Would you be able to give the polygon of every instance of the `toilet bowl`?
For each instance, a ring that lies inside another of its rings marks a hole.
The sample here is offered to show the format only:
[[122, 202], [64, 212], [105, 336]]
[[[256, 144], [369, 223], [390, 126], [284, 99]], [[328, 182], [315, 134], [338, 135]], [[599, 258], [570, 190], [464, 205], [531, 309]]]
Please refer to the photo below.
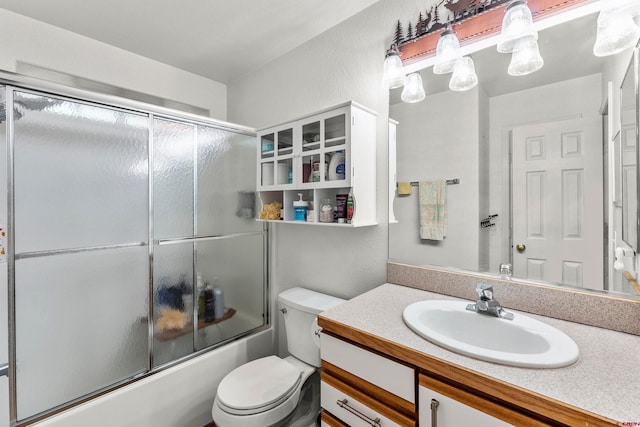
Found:
[[283, 359], [276, 356], [269, 356], [249, 362], [235, 369], [222, 379], [218, 387], [212, 410], [213, 419], [217, 427], [259, 427], [282, 426], [310, 427], [315, 425], [320, 410], [319, 397], [319, 379], [316, 370], [320, 365], [319, 338], [318, 333], [320, 329], [317, 325], [317, 314], [340, 303], [344, 300], [301, 288], [293, 288], [279, 294], [279, 301], [282, 308], [290, 356]]

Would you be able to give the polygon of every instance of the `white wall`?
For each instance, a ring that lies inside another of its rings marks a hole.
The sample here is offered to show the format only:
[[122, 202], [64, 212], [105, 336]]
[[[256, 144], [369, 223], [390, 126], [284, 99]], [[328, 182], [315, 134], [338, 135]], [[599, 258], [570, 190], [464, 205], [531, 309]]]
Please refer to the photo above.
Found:
[[[287, 121], [350, 100], [355, 101], [377, 112], [377, 179], [370, 184], [377, 187], [377, 226], [354, 229], [333, 228], [308, 225], [275, 224], [271, 226], [275, 258], [273, 262], [272, 281], [274, 293], [296, 286], [303, 286], [340, 297], [350, 298], [386, 282], [388, 199], [387, 183], [388, 93], [381, 85], [383, 57], [393, 34], [394, 23], [400, 13], [412, 13], [410, 1], [386, 0], [375, 4], [364, 11], [255, 72], [232, 81], [228, 86], [228, 120], [259, 128]], [[279, 337], [284, 332], [280, 326]]]
[[443, 241], [420, 240], [419, 233], [418, 188], [414, 187], [411, 196], [395, 197], [394, 210], [398, 223], [389, 225], [389, 258], [422, 266], [427, 264], [462, 268], [474, 271], [479, 269], [480, 221], [479, 167], [480, 163], [480, 88], [464, 92], [446, 91], [429, 96], [418, 104], [397, 103], [390, 107], [390, 118], [399, 121], [397, 129], [397, 181], [418, 181], [432, 179], [460, 179], [460, 184], [447, 186], [447, 235]]
[[0, 70], [15, 72], [19, 61], [25, 63], [123, 88], [137, 91], [203, 108], [208, 109], [211, 117], [221, 120], [226, 120], [226, 85], [196, 75], [88, 38], [5, 10], [0, 8]]

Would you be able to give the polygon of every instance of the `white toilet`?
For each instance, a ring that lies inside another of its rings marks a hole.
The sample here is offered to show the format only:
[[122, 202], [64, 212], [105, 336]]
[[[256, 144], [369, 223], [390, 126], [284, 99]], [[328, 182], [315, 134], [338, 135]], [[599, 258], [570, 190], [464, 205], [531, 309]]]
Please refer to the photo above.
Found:
[[312, 375], [320, 365], [320, 341], [317, 314], [339, 304], [345, 300], [301, 288], [292, 288], [279, 294], [279, 302], [283, 314], [289, 353], [292, 355], [282, 359], [276, 356], [270, 356], [255, 360], [235, 369], [223, 378], [218, 388], [212, 411], [213, 419], [217, 427], [252, 427], [287, 426], [306, 427], [315, 426], [320, 409], [318, 375]]

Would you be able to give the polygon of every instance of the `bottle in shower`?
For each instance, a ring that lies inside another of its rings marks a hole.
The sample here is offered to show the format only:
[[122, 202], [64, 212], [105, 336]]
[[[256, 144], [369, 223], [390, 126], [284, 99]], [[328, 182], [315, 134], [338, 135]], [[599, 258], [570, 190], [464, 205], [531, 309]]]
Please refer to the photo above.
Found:
[[215, 304], [214, 291], [209, 283], [210, 282], [205, 282], [205, 288], [204, 292], [205, 300], [205, 312], [204, 321], [208, 323], [215, 321]]

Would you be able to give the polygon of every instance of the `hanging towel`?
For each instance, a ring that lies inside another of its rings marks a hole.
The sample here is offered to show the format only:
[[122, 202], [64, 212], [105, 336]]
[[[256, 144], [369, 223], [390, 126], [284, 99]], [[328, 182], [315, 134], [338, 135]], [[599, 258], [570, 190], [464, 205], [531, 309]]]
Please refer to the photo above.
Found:
[[446, 235], [446, 221], [447, 217], [446, 194], [447, 185], [445, 180], [439, 180], [435, 181], [423, 181], [419, 182], [419, 199], [420, 221], [420, 238], [431, 240], [443, 240]]
[[411, 194], [412, 193], [412, 189], [411, 182], [398, 182], [397, 185], [397, 194], [401, 196], [406, 196]]

